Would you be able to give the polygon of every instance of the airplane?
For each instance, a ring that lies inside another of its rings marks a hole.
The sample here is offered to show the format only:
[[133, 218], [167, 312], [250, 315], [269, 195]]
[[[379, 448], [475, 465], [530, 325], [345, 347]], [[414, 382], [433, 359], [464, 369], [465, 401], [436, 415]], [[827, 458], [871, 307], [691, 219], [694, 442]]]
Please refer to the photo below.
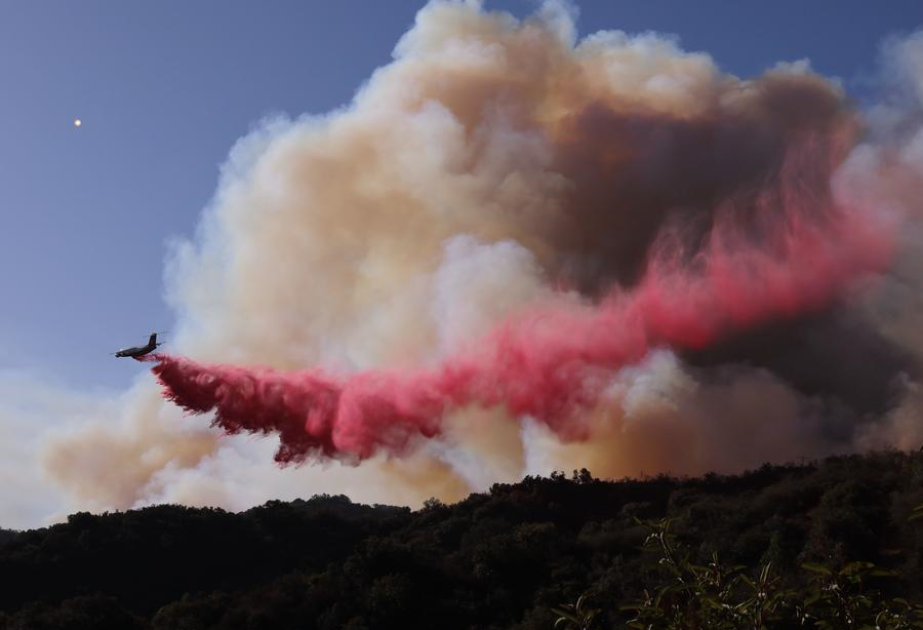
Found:
[[157, 342], [157, 336], [159, 333], [151, 333], [148, 343], [144, 346], [139, 346], [120, 349], [116, 352], [112, 353], [115, 357], [127, 357], [138, 358], [153, 352], [158, 346], [162, 345], [162, 342]]

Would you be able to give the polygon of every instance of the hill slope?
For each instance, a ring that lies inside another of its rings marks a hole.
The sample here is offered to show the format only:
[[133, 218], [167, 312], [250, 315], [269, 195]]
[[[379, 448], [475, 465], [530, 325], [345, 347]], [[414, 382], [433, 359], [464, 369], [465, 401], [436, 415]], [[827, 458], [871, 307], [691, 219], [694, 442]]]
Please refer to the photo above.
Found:
[[585, 470], [569, 479], [562, 474], [494, 487], [449, 507], [434, 501], [418, 512], [387, 506], [357, 506], [344, 497], [322, 496], [290, 503], [273, 502], [236, 515], [220, 510], [162, 506], [106, 515], [74, 514], [64, 524], [18, 534], [0, 543], [0, 628], [460, 628], [551, 628], [554, 618], [551, 608], [585, 593], [617, 610], [617, 603], [637, 596], [650, 573], [650, 561], [639, 549], [648, 531], [635, 520], [677, 517], [672, 531], [703, 560], [717, 550], [726, 561], [753, 566], [769, 560], [792, 584], [804, 579], [801, 563], [818, 561], [833, 567], [858, 558], [896, 569], [899, 575], [887, 588], [919, 600], [923, 590], [923, 529], [907, 522], [907, 514], [923, 500], [923, 454], [883, 453], [835, 458], [804, 466], [770, 467], [731, 478], [713, 475], [698, 479], [659, 478], [613, 482], [594, 480]]

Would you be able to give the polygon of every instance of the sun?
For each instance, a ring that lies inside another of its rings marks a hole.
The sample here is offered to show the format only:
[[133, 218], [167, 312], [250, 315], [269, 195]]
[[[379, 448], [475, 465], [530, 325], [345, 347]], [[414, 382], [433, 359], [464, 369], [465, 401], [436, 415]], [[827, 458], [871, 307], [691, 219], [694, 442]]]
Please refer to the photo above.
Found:
[[79, 128], [82, 124], [82, 120], [78, 118], [75, 118], [73, 122], [74, 127]]

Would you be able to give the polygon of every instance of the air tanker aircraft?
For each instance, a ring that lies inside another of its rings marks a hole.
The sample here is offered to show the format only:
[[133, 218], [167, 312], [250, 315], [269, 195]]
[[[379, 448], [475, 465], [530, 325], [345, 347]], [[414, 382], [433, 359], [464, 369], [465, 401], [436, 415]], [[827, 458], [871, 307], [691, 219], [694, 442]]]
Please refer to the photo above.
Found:
[[125, 348], [119, 350], [113, 354], [117, 357], [127, 357], [138, 358], [152, 352], [163, 343], [157, 343], [157, 332], [151, 334], [148, 343], [144, 346], [140, 346]]

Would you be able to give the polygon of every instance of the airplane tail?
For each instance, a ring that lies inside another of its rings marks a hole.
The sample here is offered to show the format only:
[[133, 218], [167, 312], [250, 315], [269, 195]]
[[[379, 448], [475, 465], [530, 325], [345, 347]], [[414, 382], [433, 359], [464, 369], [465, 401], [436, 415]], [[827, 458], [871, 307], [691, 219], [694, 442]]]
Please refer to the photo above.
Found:
[[157, 334], [159, 333], [152, 333], [149, 340], [148, 345], [153, 347], [155, 348], [159, 345], [157, 342]]

